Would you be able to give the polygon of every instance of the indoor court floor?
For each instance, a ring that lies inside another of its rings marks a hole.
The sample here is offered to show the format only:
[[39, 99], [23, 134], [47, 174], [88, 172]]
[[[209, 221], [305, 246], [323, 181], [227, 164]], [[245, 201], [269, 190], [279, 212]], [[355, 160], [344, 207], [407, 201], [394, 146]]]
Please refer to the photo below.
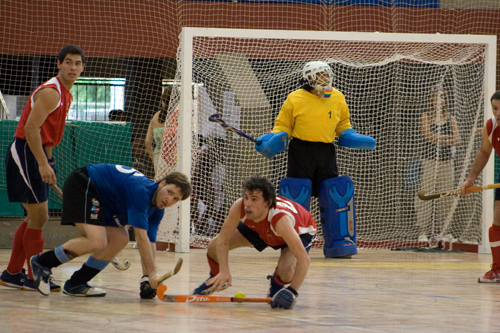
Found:
[[[141, 300], [139, 296], [140, 259], [138, 250], [127, 248], [120, 253], [119, 259], [130, 258], [133, 263], [128, 271], [119, 271], [110, 265], [90, 282], [107, 290], [107, 296], [102, 298], [69, 297], [61, 293], [52, 293], [48, 298], [37, 292], [22, 291], [0, 286], [0, 332], [234, 332], [241, 331], [266, 332], [500, 332], [500, 284], [479, 284], [476, 279], [490, 268], [491, 255], [484, 254], [439, 252], [435, 253], [381, 250], [362, 250], [350, 259], [324, 258], [321, 248], [311, 250], [311, 264], [307, 278], [299, 291], [300, 295], [294, 308], [290, 310], [272, 309], [265, 303], [166, 303], [157, 299]], [[265, 297], [268, 287], [267, 275], [273, 272], [279, 252], [267, 249], [261, 254], [252, 249], [238, 249], [229, 253], [233, 286], [218, 295], [234, 296], [236, 292], [244, 292], [247, 297]], [[188, 294], [209, 276], [205, 250], [192, 249], [190, 253], [157, 252], [157, 262], [162, 274], [171, 271], [179, 257], [183, 257], [184, 263], [179, 273], [166, 281], [168, 288], [166, 294]], [[53, 270], [53, 277], [62, 284], [87, 258], [82, 257]], [[11, 250], [0, 250], [0, 268], [5, 270]]]

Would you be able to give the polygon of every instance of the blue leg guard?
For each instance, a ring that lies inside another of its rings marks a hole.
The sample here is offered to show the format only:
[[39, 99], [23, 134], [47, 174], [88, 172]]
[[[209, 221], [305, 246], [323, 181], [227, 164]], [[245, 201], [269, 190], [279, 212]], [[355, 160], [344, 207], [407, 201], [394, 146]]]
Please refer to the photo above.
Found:
[[291, 200], [301, 205], [308, 211], [310, 210], [310, 205], [312, 185], [312, 180], [305, 178], [282, 178], [279, 184], [279, 195], [286, 198]]
[[354, 204], [354, 188], [352, 180], [349, 176], [344, 175], [335, 178], [331, 178], [323, 181], [320, 185], [319, 195], [318, 199], [324, 240], [324, 253], [325, 257], [344, 257], [357, 254], [356, 239], [355, 207]]

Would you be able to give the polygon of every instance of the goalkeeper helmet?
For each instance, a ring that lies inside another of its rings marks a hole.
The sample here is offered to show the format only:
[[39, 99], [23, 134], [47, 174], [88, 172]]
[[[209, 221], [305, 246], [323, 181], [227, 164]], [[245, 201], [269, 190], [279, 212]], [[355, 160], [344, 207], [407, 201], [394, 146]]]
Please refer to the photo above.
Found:
[[308, 62], [304, 67], [302, 71], [303, 78], [311, 87], [315, 89], [319, 92], [323, 92], [326, 90], [331, 90], [333, 75], [333, 73], [330, 67], [327, 63], [320, 61], [315, 61], [311, 62]]

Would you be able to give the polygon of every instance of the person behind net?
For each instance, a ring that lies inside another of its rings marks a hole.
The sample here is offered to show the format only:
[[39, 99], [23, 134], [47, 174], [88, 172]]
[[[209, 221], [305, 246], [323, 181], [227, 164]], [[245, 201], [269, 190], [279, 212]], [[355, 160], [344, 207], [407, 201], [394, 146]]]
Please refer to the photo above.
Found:
[[232, 285], [232, 278], [229, 267], [228, 252], [233, 249], [241, 247], [253, 247], [260, 252], [269, 246], [276, 250], [280, 250], [281, 254], [273, 277], [267, 276], [271, 281], [268, 297], [272, 297], [271, 308], [293, 308], [298, 295], [298, 291], [306, 276], [310, 262], [308, 253], [316, 237], [317, 227], [309, 212], [300, 205], [290, 200], [276, 195], [275, 188], [269, 180], [263, 177], [252, 176], [243, 182], [243, 197], [234, 202], [223, 224], [219, 234], [208, 243], [207, 256], [210, 271], [210, 277], [192, 292], [194, 294], [209, 295], [214, 292], [223, 290]]
[[129, 121], [127, 113], [123, 110], [119, 109], [113, 109], [108, 113], [108, 117], [109, 121], [125, 122]]
[[141, 259], [143, 274], [140, 284], [140, 297], [148, 299], [155, 297], [159, 277], [155, 263], [156, 239], [158, 228], [164, 213], [165, 208], [189, 197], [191, 193], [191, 184], [186, 176], [179, 172], [172, 172], [158, 182], [153, 181], [133, 168], [119, 165], [105, 164], [92, 164], [73, 171], [66, 179], [63, 190], [62, 225], [76, 225], [82, 236], [70, 240], [52, 250], [31, 257], [30, 262], [36, 287], [44, 295], [50, 295], [48, 285], [53, 267], [57, 267], [85, 254], [92, 253], [79, 270], [73, 273], [70, 279], [65, 282], [62, 293], [72, 296], [98, 297], [107, 294], [104, 290], [92, 286], [88, 282], [104, 269], [115, 256], [128, 244], [129, 236], [127, 230], [129, 225], [133, 227]]
[[[493, 117], [487, 120], [483, 128], [482, 133], [483, 138], [481, 146], [474, 159], [470, 172], [461, 186], [462, 195], [467, 195], [472, 193], [465, 188], [473, 186], [477, 178], [486, 165], [493, 149], [500, 158], [500, 91], [497, 91], [492, 95], [490, 100], [493, 114]], [[477, 278], [479, 283], [500, 283], [500, 189], [495, 189], [495, 204], [493, 222], [489, 229], [489, 240], [493, 262], [491, 266], [491, 270], [486, 273], [481, 277]], [[497, 182], [500, 182], [500, 172], [497, 176]]]
[[[56, 168], [52, 151], [62, 140], [66, 117], [72, 101], [71, 89], [85, 68], [85, 55], [82, 49], [75, 45], [66, 45], [60, 51], [57, 58], [58, 75], [54, 77], [37, 87], [31, 94], [24, 108], [15, 132], [13, 141], [9, 146], [5, 159], [6, 167], [7, 191], [10, 202], [21, 202], [27, 214], [25, 221], [21, 223], [15, 233], [11, 255], [7, 268], [0, 274], [0, 285], [27, 290], [37, 290], [34, 285], [32, 272], [28, 264], [28, 273], [25, 275], [24, 264], [33, 255], [43, 251], [44, 241], [42, 237], [42, 230], [48, 219], [48, 207], [49, 185], [56, 184]], [[61, 287], [50, 281], [51, 291], [60, 291]]]
[[[156, 180], [162, 177], [161, 173], [165, 174], [175, 169], [176, 161], [176, 156], [177, 146], [175, 142], [175, 138], [177, 134], [177, 126], [178, 108], [176, 106], [171, 114], [169, 127], [165, 129], [165, 123], [168, 117], [169, 105], [173, 88], [172, 86], [167, 86], [164, 91], [160, 103], [160, 110], [156, 112], [150, 121], [145, 139], [145, 148], [154, 166], [155, 181]], [[166, 141], [165, 145], [162, 152], [163, 142]]]
[[[254, 149], [269, 159], [277, 153], [288, 149], [287, 177], [280, 181], [279, 191], [281, 195], [298, 202], [309, 210], [311, 196], [318, 197], [320, 205], [326, 207], [334, 205], [348, 208], [338, 211], [334, 209], [328, 210], [323, 217], [327, 228], [323, 229], [325, 244], [324, 250], [327, 257], [344, 257], [356, 254], [354, 214], [353, 186], [351, 178], [346, 175], [339, 177], [334, 141], [335, 137], [339, 137], [337, 144], [344, 147], [363, 149], [375, 149], [375, 139], [358, 133], [351, 126], [349, 109], [344, 96], [339, 90], [332, 88], [333, 73], [329, 65], [321, 61], [313, 61], [305, 64], [302, 70], [301, 87], [288, 95], [276, 119], [272, 131], [259, 137]], [[344, 196], [335, 191], [337, 187], [346, 189]], [[330, 202], [331, 197], [335, 197], [336, 202]], [[288, 147], [288, 137], [292, 138]], [[329, 195], [333, 191], [335, 196]]]
[[[431, 92], [431, 103], [429, 111], [421, 114], [421, 128], [423, 137], [425, 140], [425, 158], [422, 162], [422, 187], [430, 190], [434, 188], [434, 192], [444, 191], [454, 187], [454, 168], [453, 161], [455, 146], [460, 145], [460, 137], [456, 119], [450, 112], [446, 93], [441, 85]], [[423, 201], [416, 196], [415, 203], [417, 222], [420, 230], [419, 241], [428, 241], [426, 228], [430, 219], [428, 214], [434, 206], [435, 212], [435, 220], [440, 224], [437, 226], [442, 228], [451, 208], [453, 197], [443, 198], [437, 201]], [[448, 235], [449, 240], [454, 237]]]

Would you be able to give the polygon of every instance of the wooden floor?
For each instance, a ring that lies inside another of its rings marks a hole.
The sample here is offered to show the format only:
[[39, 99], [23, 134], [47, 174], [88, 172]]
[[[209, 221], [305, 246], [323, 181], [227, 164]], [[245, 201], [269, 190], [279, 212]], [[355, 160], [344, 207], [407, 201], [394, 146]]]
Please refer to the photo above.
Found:
[[[138, 249], [124, 249], [118, 258], [131, 258], [132, 268], [123, 272], [109, 266], [91, 282], [95, 285], [104, 288], [108, 294], [103, 298], [76, 298], [53, 292], [48, 298], [36, 292], [21, 291], [0, 286], [0, 332], [229, 332], [241, 331], [266, 332], [500, 332], [500, 284], [479, 284], [476, 279], [490, 268], [491, 255], [464, 253], [429, 253], [380, 250], [363, 250], [351, 259], [326, 259], [318, 248], [311, 251], [312, 263], [295, 308], [291, 310], [272, 309], [266, 303], [206, 303], [202, 304], [164, 303], [157, 299], [141, 300], [138, 294], [138, 282], [141, 276]], [[267, 250], [260, 254], [251, 248], [231, 251], [230, 258], [234, 286], [218, 294], [232, 296], [240, 290], [250, 297], [264, 297], [268, 287], [266, 275], [272, 273], [276, 263], [278, 251]], [[157, 262], [164, 272], [169, 271], [180, 256], [184, 259], [184, 264], [179, 274], [166, 281], [168, 286], [167, 294], [187, 294], [207, 278], [208, 268], [204, 250], [193, 250], [189, 253], [158, 252]], [[79, 258], [52, 271], [57, 282], [64, 282], [86, 259]], [[0, 250], [0, 268], [5, 270], [11, 250]]]

